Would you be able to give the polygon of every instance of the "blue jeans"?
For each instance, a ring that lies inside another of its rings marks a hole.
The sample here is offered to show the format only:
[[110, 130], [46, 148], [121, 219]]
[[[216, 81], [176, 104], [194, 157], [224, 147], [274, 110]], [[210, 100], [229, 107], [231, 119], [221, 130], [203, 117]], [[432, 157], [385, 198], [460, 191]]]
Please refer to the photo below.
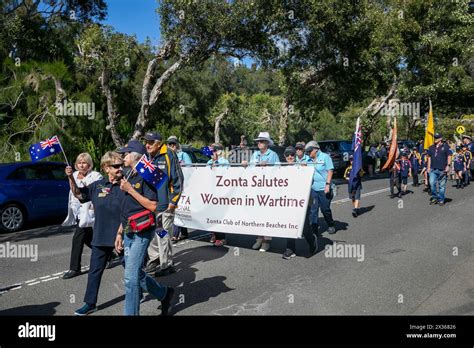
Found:
[[167, 287], [160, 284], [153, 278], [146, 274], [142, 269], [146, 252], [155, 232], [153, 229], [143, 233], [124, 233], [124, 247], [125, 269], [124, 273], [125, 299], [125, 304], [124, 315], [139, 315], [140, 302], [142, 293], [142, 290], [151, 294], [161, 301], [165, 296], [167, 291]]
[[[444, 202], [445, 198], [445, 193], [447, 180], [447, 176], [445, 172], [443, 170], [435, 169], [431, 169], [429, 176], [430, 187], [431, 187], [432, 198], [442, 202]], [[439, 187], [439, 194], [436, 192], [438, 192], [437, 187], [437, 183]]]
[[334, 222], [332, 217], [332, 213], [330, 207], [330, 200], [326, 196], [325, 191], [317, 191], [311, 190], [310, 199], [310, 203], [311, 204], [310, 211], [310, 225], [318, 225], [318, 212], [320, 208], [323, 215], [328, 226], [334, 226]]

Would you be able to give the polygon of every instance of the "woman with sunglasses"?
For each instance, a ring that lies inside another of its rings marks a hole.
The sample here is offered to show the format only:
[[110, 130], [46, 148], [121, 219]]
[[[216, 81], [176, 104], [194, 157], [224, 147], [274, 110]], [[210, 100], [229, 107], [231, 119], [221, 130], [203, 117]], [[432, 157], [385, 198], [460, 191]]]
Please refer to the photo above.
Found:
[[[207, 166], [212, 167], [229, 167], [229, 162], [224, 156], [223, 151], [224, 147], [219, 143], [215, 143], [210, 146], [210, 148], [212, 151], [212, 158], [207, 162]], [[225, 235], [226, 234], [222, 233], [216, 232], [212, 234], [210, 242], [216, 247], [220, 247], [226, 244]]]
[[65, 170], [69, 180], [70, 189], [73, 194], [81, 203], [92, 202], [95, 214], [94, 229], [93, 237], [91, 242], [92, 248], [86, 293], [84, 299], [85, 304], [74, 313], [82, 317], [98, 310], [96, 304], [102, 275], [106, 267], [107, 261], [112, 255], [117, 231], [120, 224], [120, 212], [124, 195], [123, 191], [120, 188], [120, 181], [122, 177], [123, 163], [121, 156], [115, 152], [106, 152], [101, 160], [101, 168], [106, 173], [105, 177], [86, 186], [79, 188], [74, 178], [72, 167], [68, 166]]
[[[303, 228], [303, 234], [310, 247], [310, 253], [313, 254], [317, 251], [317, 246], [316, 239], [314, 235], [311, 231], [309, 225], [309, 220], [305, 218], [305, 224]], [[288, 260], [295, 257], [296, 245], [296, 239], [292, 238], [287, 238], [287, 246], [285, 251], [281, 257]], [[284, 154], [287, 163], [297, 163], [296, 160], [297, 152], [295, 148], [290, 146], [285, 149]]]

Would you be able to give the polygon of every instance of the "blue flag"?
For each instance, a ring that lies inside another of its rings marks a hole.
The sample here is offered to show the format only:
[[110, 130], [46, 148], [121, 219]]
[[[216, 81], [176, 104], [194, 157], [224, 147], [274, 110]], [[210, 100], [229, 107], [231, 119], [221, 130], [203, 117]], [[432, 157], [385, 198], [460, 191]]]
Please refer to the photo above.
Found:
[[50, 138], [30, 146], [29, 150], [32, 162], [35, 162], [40, 160], [43, 158], [62, 152], [62, 148], [57, 135]]
[[355, 133], [354, 134], [352, 144], [353, 156], [352, 167], [350, 173], [349, 186], [353, 192], [353, 184], [358, 183], [358, 177], [359, 173], [362, 168], [362, 137], [360, 123], [360, 116], [357, 120]]
[[206, 146], [201, 149], [201, 153], [209, 157], [212, 157], [213, 153], [212, 149], [208, 146]]
[[158, 190], [166, 180], [168, 176], [161, 170], [154, 165], [151, 160], [147, 159], [146, 155], [143, 155], [136, 165], [135, 168], [140, 175], [149, 183], [155, 187]]

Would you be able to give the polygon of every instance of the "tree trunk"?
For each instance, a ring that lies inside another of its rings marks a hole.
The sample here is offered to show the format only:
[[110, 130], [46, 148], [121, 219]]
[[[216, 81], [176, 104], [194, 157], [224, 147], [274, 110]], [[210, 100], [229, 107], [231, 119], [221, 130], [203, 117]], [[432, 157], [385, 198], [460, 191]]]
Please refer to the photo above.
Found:
[[286, 96], [283, 99], [281, 106], [281, 114], [279, 128], [278, 146], [283, 146], [285, 142], [287, 136], [288, 126], [288, 117], [289, 113], [288, 100]]
[[107, 102], [107, 107], [108, 119], [109, 123], [106, 128], [110, 131], [115, 147], [120, 147], [123, 145], [123, 141], [118, 132], [116, 126], [118, 118], [118, 115], [116, 111], [115, 104], [113, 96], [109, 83], [107, 71], [103, 70], [100, 79], [102, 90], [106, 98]]
[[214, 142], [216, 143], [220, 143], [220, 124], [223, 118], [228, 112], [228, 108], [226, 108], [223, 112], [218, 115], [215, 120], [215, 128], [214, 132], [215, 136]]

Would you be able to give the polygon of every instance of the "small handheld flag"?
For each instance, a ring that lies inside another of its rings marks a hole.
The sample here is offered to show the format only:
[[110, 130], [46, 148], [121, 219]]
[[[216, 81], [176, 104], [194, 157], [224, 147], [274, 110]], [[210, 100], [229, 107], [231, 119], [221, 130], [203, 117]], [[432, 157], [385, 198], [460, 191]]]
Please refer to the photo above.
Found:
[[159, 189], [168, 177], [165, 173], [154, 165], [151, 160], [147, 159], [146, 155], [143, 155], [136, 165], [135, 168], [140, 175], [149, 183], [153, 185], [157, 189]]
[[212, 157], [213, 153], [212, 149], [208, 146], [206, 146], [201, 149], [201, 153], [209, 157]]
[[[52, 137], [34, 144], [30, 146], [29, 151], [32, 162], [35, 162], [40, 160], [43, 158], [62, 152], [64, 153], [59, 140], [57, 136]], [[66, 162], [68, 162], [67, 160], [66, 158]]]

